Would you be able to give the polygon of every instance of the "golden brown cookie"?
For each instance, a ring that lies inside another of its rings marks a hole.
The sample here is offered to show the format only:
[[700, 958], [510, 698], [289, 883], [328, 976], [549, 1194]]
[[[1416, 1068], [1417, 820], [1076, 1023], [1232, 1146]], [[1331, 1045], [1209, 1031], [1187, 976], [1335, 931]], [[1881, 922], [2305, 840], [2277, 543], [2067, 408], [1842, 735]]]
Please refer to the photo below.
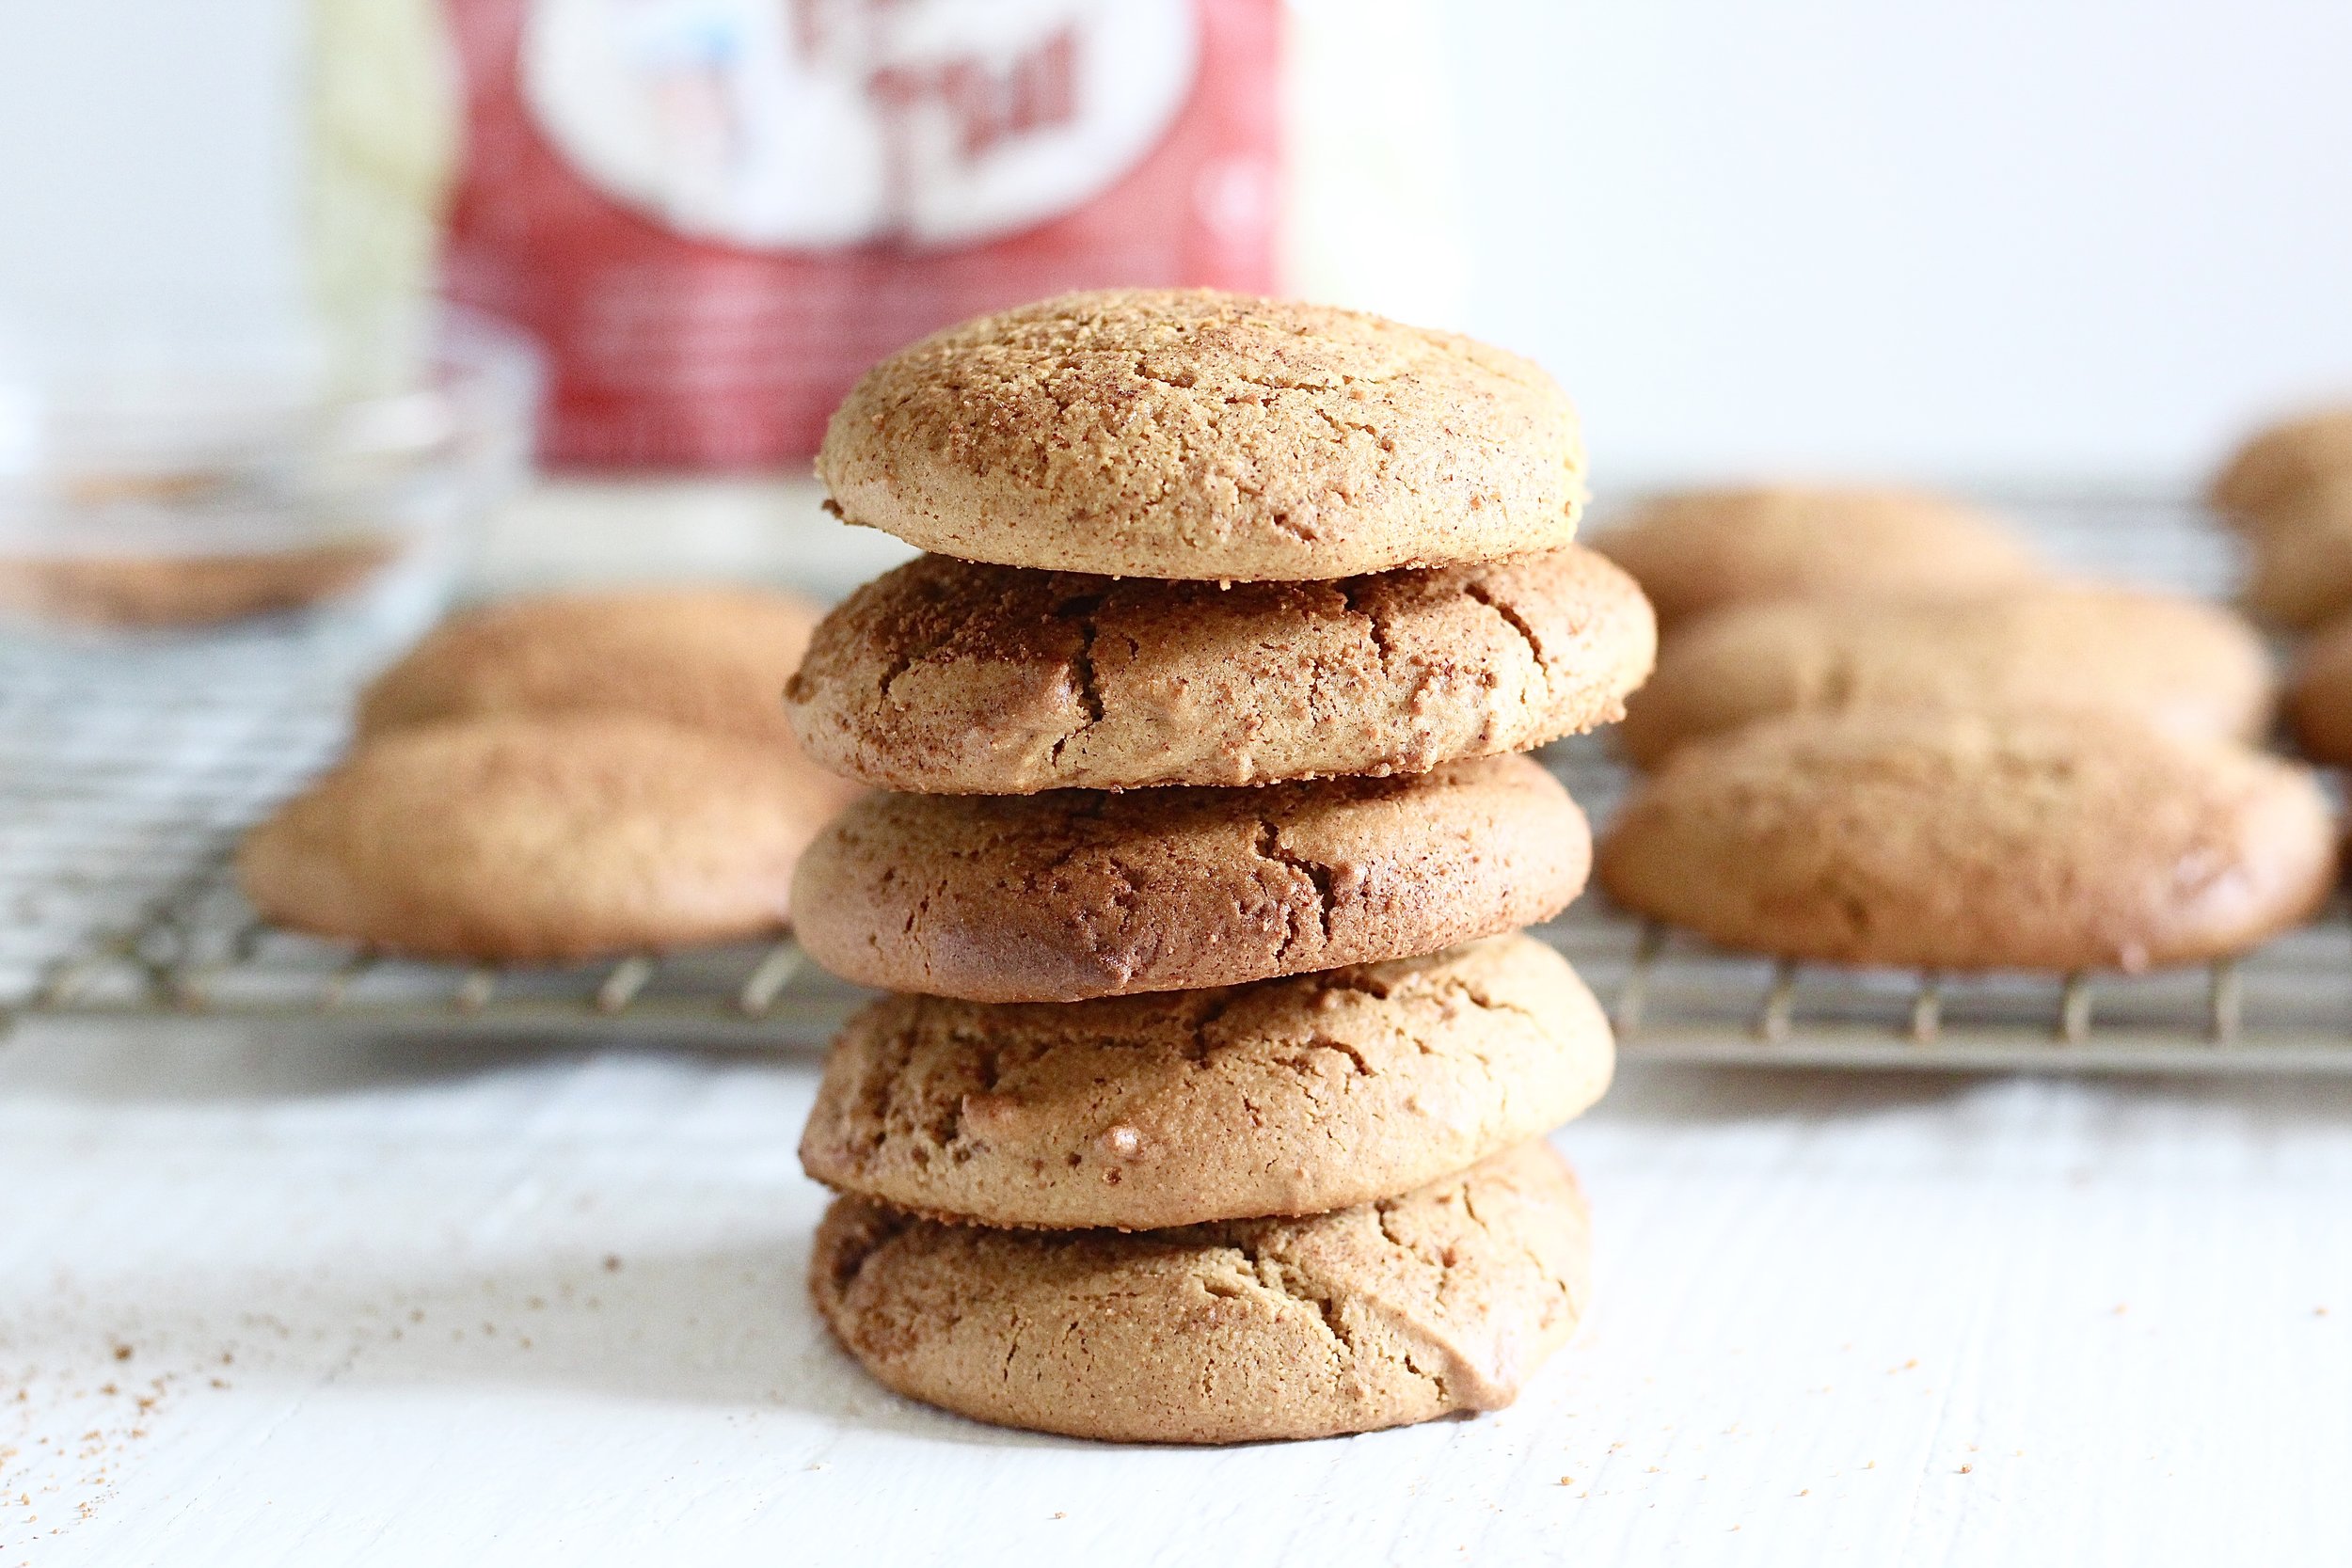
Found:
[[602, 711], [629, 712], [784, 746], [794, 745], [782, 707], [782, 688], [801, 659], [822, 610], [794, 594], [741, 587], [693, 587], [564, 594], [516, 599], [459, 614], [439, 627], [368, 686], [358, 704], [358, 727], [362, 736], [439, 720], [513, 713]]
[[800, 1152], [808, 1174], [841, 1190], [943, 1218], [1020, 1227], [1157, 1228], [1231, 1218], [1313, 1213], [1409, 1191], [1558, 1126], [1597, 1101], [1613, 1072], [1613, 1035], [1598, 1004], [1560, 954], [1535, 939], [1514, 935], [1430, 956], [1230, 988], [1072, 1004], [994, 1006], [908, 995], [886, 998], [856, 1017], [834, 1044]]
[[2213, 508], [2233, 526], [2253, 535], [2265, 532], [2282, 511], [2291, 512], [2301, 493], [2329, 480], [2352, 480], [2352, 406], [2315, 410], [2261, 429], [2234, 452], [2213, 483], [2208, 499]]
[[2289, 717], [2299, 746], [2314, 761], [2340, 766], [2352, 765], [2352, 617], [2344, 617], [2325, 626], [2300, 651], [2293, 673], [2288, 705]]
[[2243, 600], [2250, 612], [2274, 625], [2294, 629], [2311, 629], [2352, 609], [2352, 475], [2315, 483], [2296, 492], [2269, 514], [2261, 531], [2249, 538], [2251, 569]]
[[1481, 561], [1558, 547], [1570, 540], [1584, 496], [1582, 447], [1575, 412], [1552, 379], [1530, 361], [1452, 334], [1412, 328], [1352, 310], [1200, 291], [1116, 290], [1067, 295], [976, 320], [921, 341], [872, 369], [833, 416], [817, 466], [842, 516], [946, 555], [1014, 566], [1163, 578], [1295, 581]]
[[1835, 487], [1760, 486], [1674, 494], [1650, 502], [1593, 541], [1593, 546], [1627, 568], [1650, 597], [1661, 627], [1670, 632], [1700, 613], [1733, 603], [1796, 598], [1897, 596], [1968, 593], [2020, 584], [2038, 575], [2035, 561], [2023, 543], [1997, 518], [1942, 497], [1899, 490]]
[[1966, 716], [1877, 708], [1836, 715], [1788, 715], [1682, 748], [1625, 805], [1603, 840], [1598, 867], [1603, 886], [1619, 904], [1734, 947], [1825, 961], [1949, 970], [2151, 968], [2235, 953], [2311, 916], [2334, 882], [2335, 836], [2327, 803], [2307, 770], [2228, 742], [2170, 737], [2132, 721], [2088, 713]]
[[1574, 1329], [1588, 1302], [1589, 1227], [1576, 1178], [1547, 1145], [1533, 1142], [1406, 1196], [1307, 1218], [1232, 1221], [1149, 1233], [1020, 1231], [935, 1223], [854, 1196], [836, 1200], [818, 1228], [809, 1278], [817, 1308], [847, 1350], [895, 1391], [983, 1421], [1113, 1441], [1222, 1443], [1337, 1435], [1505, 1406]]
[[1412, 778], [1333, 780], [1234, 790], [1060, 791], [1027, 797], [870, 795], [836, 817], [804, 856], [793, 893], [800, 941], [812, 958], [838, 976], [878, 988], [988, 1002], [1048, 1002], [1225, 985], [1423, 954], [1550, 918], [1581, 891], [1589, 864], [1589, 834], [1581, 813], [1540, 765], [1516, 755], [1454, 763]]
[[353, 591], [392, 561], [396, 548], [385, 540], [368, 539], [275, 551], [184, 556], [102, 556], [0, 559], [0, 604], [42, 619], [85, 626], [133, 628], [210, 626], [254, 616], [307, 608]]
[[925, 793], [1024, 794], [1049, 788], [1258, 784], [1299, 778], [1422, 772], [1446, 760], [1519, 751], [1617, 719], [1655, 657], [1655, 629], [1645, 602], [1629, 576], [1593, 552], [1571, 547], [1491, 564], [1389, 573], [1326, 583], [1200, 584], [1047, 573], [924, 557], [866, 586], [825, 620], [787, 693], [787, 709], [809, 754], [839, 772], [884, 787]]
[[1905, 706], [1973, 711], [2086, 707], [2141, 719], [2176, 734], [2253, 740], [2265, 732], [2274, 694], [2267, 652], [2251, 627], [2227, 610], [2199, 600], [2125, 589], [2052, 586], [1955, 598], [1772, 602], [1730, 607], [1690, 624], [1664, 652], [1657, 674], [1633, 701], [1615, 737], [1636, 764], [1651, 767], [1678, 745], [1780, 713]]
[[760, 936], [786, 927], [795, 862], [835, 802], [840, 785], [778, 748], [626, 714], [501, 717], [401, 729], [368, 744], [247, 834], [239, 856], [240, 883], [261, 914], [279, 925], [394, 953], [480, 961], [566, 960]]

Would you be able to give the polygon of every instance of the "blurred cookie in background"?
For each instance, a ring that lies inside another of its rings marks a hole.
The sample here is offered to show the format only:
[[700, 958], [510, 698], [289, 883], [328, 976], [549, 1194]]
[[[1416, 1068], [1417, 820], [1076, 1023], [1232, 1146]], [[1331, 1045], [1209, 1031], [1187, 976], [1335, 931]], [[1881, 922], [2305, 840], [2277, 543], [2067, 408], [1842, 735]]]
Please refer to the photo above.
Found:
[[248, 553], [173, 555], [141, 554], [0, 558], [0, 607], [43, 622], [125, 629], [203, 626], [310, 607], [355, 591], [395, 558], [399, 547], [388, 540], [358, 539], [347, 542]]
[[2249, 536], [2249, 568], [2243, 598], [2248, 610], [2268, 623], [2292, 630], [2308, 630], [2352, 608], [2352, 471], [2305, 486], [2269, 515], [2261, 531]]
[[2326, 799], [2309, 770], [2228, 741], [2174, 737], [2132, 721], [2088, 712], [1979, 715], [1874, 708], [1843, 714], [1791, 714], [1684, 747], [1632, 794], [1599, 844], [1596, 871], [1618, 904], [1731, 947], [1799, 959], [1963, 973], [2000, 969], [2136, 972], [2235, 954], [2311, 917], [2336, 881], [2336, 832]]
[[241, 847], [237, 873], [246, 895], [263, 916], [280, 926], [401, 955], [484, 962], [565, 961], [771, 935], [787, 927], [793, 870], [834, 803], [811, 789], [808, 766], [774, 746], [626, 713], [502, 716], [412, 727], [372, 741], [253, 830]]
[[1633, 697], [1616, 737], [1630, 761], [1652, 768], [1679, 745], [1784, 713], [1821, 713], [1886, 706], [1972, 712], [2086, 708], [2136, 718], [2180, 736], [2252, 740], [2265, 734], [2273, 706], [2274, 680], [2265, 645], [2249, 625], [2224, 608], [2194, 599], [2126, 588], [2051, 585], [1957, 597], [1893, 600], [1798, 600], [1733, 606], [1693, 622], [1668, 646], [1651, 681]]
[[1672, 631], [1703, 612], [1736, 603], [1788, 599], [1949, 594], [2022, 584], [2042, 571], [2027, 546], [1999, 517], [1954, 500], [1921, 492], [1887, 488], [1776, 485], [1692, 491], [1656, 498], [1590, 543], [1634, 576], [1653, 603], [1661, 629]]
[[2352, 765], [2352, 615], [2329, 622], [2302, 648], [2293, 670], [2287, 707], [2291, 728], [2301, 750], [2315, 762], [2339, 766]]
[[[783, 708], [783, 689], [800, 663], [822, 610], [794, 594], [748, 587], [693, 586], [562, 594], [517, 598], [454, 615], [373, 680], [359, 697], [356, 727], [363, 738], [426, 721], [516, 713], [623, 712], [798, 750]], [[847, 800], [850, 788], [837, 784], [834, 800]]]
[[2311, 411], [2275, 423], [2256, 432], [2227, 461], [2207, 492], [2210, 506], [2233, 527], [2253, 536], [2265, 533], [2283, 516], [2291, 521], [2303, 494], [2331, 480], [2352, 479], [2352, 404]]

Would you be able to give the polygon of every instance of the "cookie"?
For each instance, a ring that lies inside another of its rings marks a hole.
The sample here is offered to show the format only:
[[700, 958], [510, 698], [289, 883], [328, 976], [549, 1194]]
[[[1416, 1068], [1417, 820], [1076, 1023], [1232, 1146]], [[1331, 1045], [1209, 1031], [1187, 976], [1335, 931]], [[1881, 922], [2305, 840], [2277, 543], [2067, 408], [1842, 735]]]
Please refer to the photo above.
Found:
[[2085, 707], [2137, 717], [2176, 734], [2251, 740], [2265, 733], [2274, 685], [2265, 648], [2252, 629], [2229, 610], [2201, 601], [2126, 589], [2052, 587], [1962, 598], [1772, 602], [1731, 607], [1693, 623], [1672, 642], [1614, 736], [1633, 762], [1651, 767], [1677, 745], [1776, 714], [1893, 705], [1970, 711]]
[[633, 713], [783, 746], [795, 746], [781, 705], [784, 684], [799, 662], [821, 610], [795, 594], [748, 588], [701, 587], [570, 594], [517, 599], [456, 615], [369, 685], [358, 703], [358, 726], [362, 736], [439, 720], [511, 713], [606, 711]]
[[2295, 629], [2312, 629], [2352, 608], [2352, 475], [2316, 483], [2297, 492], [2269, 515], [2262, 531], [2249, 538], [2251, 567], [2243, 600], [2249, 611], [2273, 625]]
[[1521, 751], [1622, 717], [1624, 698], [1649, 672], [1656, 632], [1641, 593], [1622, 571], [1592, 552], [1572, 547], [1490, 564], [1388, 573], [1326, 583], [1203, 584], [1042, 573], [925, 556], [866, 586], [825, 620], [787, 693], [787, 709], [809, 754], [836, 771], [881, 786], [924, 793], [1024, 794], [1044, 789], [1260, 784], [1302, 778], [1420, 772], [1449, 760]]
[[1307, 1218], [1232, 1221], [1149, 1233], [1020, 1231], [937, 1223], [855, 1197], [837, 1199], [818, 1227], [809, 1277], [817, 1308], [842, 1344], [877, 1380], [897, 1392], [980, 1420], [1102, 1440], [1173, 1443], [1224, 1443], [1327, 1436], [1503, 1407], [1573, 1331], [1589, 1300], [1588, 1215], [1573, 1174], [1547, 1145], [1533, 1142], [1403, 1196]]
[[834, 414], [816, 466], [841, 516], [945, 555], [1008, 565], [1117, 576], [1214, 580], [1324, 579], [1406, 567], [1456, 564], [1554, 548], [1570, 541], [1584, 496], [1582, 446], [1576, 413], [1555, 383], [1534, 363], [1469, 340], [1345, 309], [1200, 291], [1118, 290], [1068, 295], [978, 319], [928, 339], [874, 367]]
[[254, 616], [304, 609], [354, 591], [392, 562], [397, 552], [392, 543], [371, 539], [274, 551], [177, 556], [133, 555], [0, 559], [0, 604], [47, 621], [103, 627], [149, 628], [213, 626]]
[[1435, 955], [1222, 989], [1061, 1005], [993, 1006], [908, 995], [887, 998], [858, 1015], [834, 1043], [800, 1151], [804, 1169], [832, 1187], [943, 1218], [1022, 1227], [1159, 1228], [1224, 1219], [1319, 1212], [1407, 1192], [1564, 1123], [1597, 1101], [1613, 1072], [1613, 1035], [1599, 1006], [1565, 959], [1540, 941], [1515, 935]]
[[878, 988], [988, 1002], [1049, 1002], [1232, 984], [1418, 955], [1549, 919], [1581, 891], [1589, 864], [1589, 833], [1581, 813], [1539, 764], [1516, 755], [1454, 763], [1413, 778], [1327, 780], [1244, 790], [1178, 788], [1112, 793], [1064, 790], [1028, 797], [871, 795], [845, 811], [809, 847], [793, 888], [799, 939], [813, 959], [841, 977]]
[[2300, 650], [2293, 674], [2287, 709], [2293, 729], [2304, 752], [2315, 761], [2341, 766], [2352, 764], [2352, 616], [2329, 623]]
[[2352, 480], [2352, 406], [2318, 410], [2273, 424], [2256, 433], [2231, 457], [2212, 484], [2208, 499], [2213, 509], [2239, 530], [2255, 534], [2265, 533], [2282, 511], [2291, 511], [2301, 493], [2329, 480]]
[[238, 857], [239, 880], [258, 911], [278, 925], [400, 954], [478, 961], [568, 960], [760, 936], [786, 927], [791, 879], [800, 852], [835, 804], [843, 785], [775, 748], [629, 715], [583, 714], [494, 718], [399, 730], [368, 744], [247, 834]]
[[1941, 497], [1896, 490], [1782, 486], [1698, 491], [1659, 498], [1593, 541], [1593, 546], [1629, 570], [1650, 598], [1661, 627], [1671, 631], [1698, 614], [1733, 603], [1796, 598], [1909, 596], [1973, 592], [2019, 584], [2037, 575], [2033, 556], [1998, 518]]
[[2311, 916], [2334, 881], [2334, 834], [2327, 803], [2307, 770], [2228, 742], [2170, 737], [2132, 721], [2090, 713], [1968, 716], [1875, 708], [1840, 715], [1788, 715], [1679, 749], [1630, 799], [1612, 824], [1598, 855], [1601, 884], [1619, 904], [1731, 946], [1812, 960], [1955, 971], [2145, 969], [2233, 954]]

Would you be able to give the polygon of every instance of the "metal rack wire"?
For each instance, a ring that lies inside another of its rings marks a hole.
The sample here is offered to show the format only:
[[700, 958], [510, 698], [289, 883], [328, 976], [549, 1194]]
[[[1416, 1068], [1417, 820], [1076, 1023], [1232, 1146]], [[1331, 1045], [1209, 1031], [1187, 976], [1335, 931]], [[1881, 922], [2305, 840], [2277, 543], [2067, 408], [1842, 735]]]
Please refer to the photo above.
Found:
[[[686, 1042], [713, 1046], [809, 1048], [821, 1044], [863, 994], [805, 964], [789, 940], [560, 968], [472, 968], [405, 961], [267, 928], [240, 899], [227, 868], [242, 829], [328, 761], [342, 744], [351, 688], [384, 648], [380, 640], [267, 626], [204, 641], [62, 648], [34, 641], [0, 644], [0, 892], [11, 917], [0, 933], [0, 1006], [8, 1018], [126, 1026], [206, 1016], [343, 1034]], [[2352, 1072], [2352, 920], [2340, 903], [2320, 922], [2236, 960], [2148, 976], [1947, 976], [1791, 964], [1722, 951], [1613, 910], [1595, 893], [1540, 932], [1568, 955], [1613, 1010], [1627, 1058], [1783, 1066], [2007, 1069]], [[2102, 495], [2017, 501], [2061, 562], [2144, 580], [2211, 593], [2227, 579], [2226, 544], [2178, 505]], [[1587, 739], [1552, 748], [1549, 760], [1597, 821], [1605, 821], [1625, 781], [1603, 743]]]

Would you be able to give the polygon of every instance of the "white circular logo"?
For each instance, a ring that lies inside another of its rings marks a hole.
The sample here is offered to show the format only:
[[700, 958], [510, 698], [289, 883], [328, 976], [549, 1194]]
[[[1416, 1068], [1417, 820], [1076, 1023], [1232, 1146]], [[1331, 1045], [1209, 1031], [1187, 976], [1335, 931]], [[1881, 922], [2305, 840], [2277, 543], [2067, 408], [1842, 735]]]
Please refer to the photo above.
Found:
[[595, 187], [685, 235], [758, 247], [823, 248], [892, 238], [930, 245], [963, 245], [1019, 230], [1076, 208], [1116, 182], [1153, 149], [1182, 108], [1197, 70], [1200, 41], [1192, 0], [532, 0], [518, 64], [526, 101], [551, 140]]

